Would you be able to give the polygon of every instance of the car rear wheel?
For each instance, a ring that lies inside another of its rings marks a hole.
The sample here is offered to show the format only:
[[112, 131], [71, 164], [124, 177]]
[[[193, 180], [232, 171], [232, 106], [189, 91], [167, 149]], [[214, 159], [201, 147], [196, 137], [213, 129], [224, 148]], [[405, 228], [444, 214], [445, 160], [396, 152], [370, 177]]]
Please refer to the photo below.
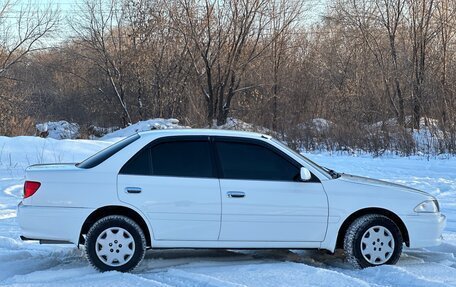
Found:
[[143, 232], [137, 223], [128, 217], [116, 215], [112, 215], [103, 218], [97, 221], [88, 231], [85, 242], [85, 253], [90, 263], [98, 270], [103, 272], [114, 270], [123, 272], [127, 272], [132, 270], [141, 262], [144, 257], [146, 249], [146, 240]]
[[402, 252], [403, 239], [400, 230], [394, 222], [386, 216], [374, 214], [370, 214], [361, 217], [355, 220], [348, 228], [344, 238], [344, 249], [347, 261], [357, 268], [364, 268], [373, 266], [377, 266], [385, 264], [395, 264], [399, 259]]

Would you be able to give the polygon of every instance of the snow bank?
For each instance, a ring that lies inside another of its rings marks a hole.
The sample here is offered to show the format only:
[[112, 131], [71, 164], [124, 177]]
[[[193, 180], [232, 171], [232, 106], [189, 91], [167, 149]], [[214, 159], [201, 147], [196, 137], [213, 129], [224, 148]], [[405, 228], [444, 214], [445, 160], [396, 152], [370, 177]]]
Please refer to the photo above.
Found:
[[264, 127], [259, 126], [248, 123], [245, 122], [239, 119], [232, 118], [228, 118], [226, 123], [223, 125], [218, 126], [214, 124], [213, 128], [219, 129], [244, 131], [255, 132], [271, 135], [275, 133], [271, 130]]
[[80, 135], [79, 131], [80, 129], [79, 125], [75, 123], [70, 123], [66, 121], [50, 122], [52, 121], [44, 123], [36, 124], [37, 134], [41, 137], [45, 138], [62, 139], [77, 139]]
[[44, 138], [27, 136], [13, 137], [8, 137], [0, 136], [0, 169], [13, 170], [22, 170], [29, 165], [33, 164], [50, 163], [75, 162], [79, 162], [91, 155], [113, 143], [113, 140], [107, 141], [79, 140], [58, 140], [50, 138]]
[[311, 120], [314, 128], [318, 131], [320, 132], [327, 131], [332, 127], [334, 126], [334, 123], [331, 121], [321, 118], [316, 118]]
[[[420, 130], [412, 130], [412, 136], [415, 142], [418, 151], [433, 154], [439, 153], [440, 149], [440, 146], [445, 139], [445, 134], [440, 128], [438, 124], [438, 120], [424, 117], [420, 119]], [[449, 134], [446, 135], [449, 136]]]
[[[419, 125], [419, 129], [412, 129], [412, 121], [413, 119], [410, 115], [405, 118], [405, 132], [410, 135], [412, 143], [414, 146], [417, 153], [431, 154], [437, 154], [441, 153], [442, 145], [444, 144], [445, 138], [450, 133], [445, 134], [440, 128], [438, 120], [425, 117], [421, 117]], [[386, 121], [374, 123], [366, 128], [373, 132], [379, 133], [382, 131], [389, 132], [390, 137], [397, 142], [400, 141], [403, 136], [403, 131], [400, 127], [396, 118], [393, 118]]]
[[423, 155], [436, 155], [447, 152], [448, 140], [451, 134], [443, 132], [440, 128], [439, 121], [435, 119], [423, 117], [420, 120], [420, 129], [412, 129], [412, 116], [407, 116], [405, 120], [405, 128], [399, 124], [396, 118], [392, 118], [385, 121], [381, 121], [370, 125], [348, 126], [321, 118], [315, 118], [297, 125], [295, 129], [291, 129], [287, 135], [287, 141], [310, 150], [344, 150], [354, 153], [369, 151], [378, 155], [386, 153], [394, 152], [406, 155], [414, 154]]
[[103, 140], [121, 137], [126, 137], [138, 132], [145, 131], [160, 129], [173, 129], [190, 128], [188, 127], [179, 125], [179, 120], [175, 119], [165, 119], [157, 118], [155, 119], [151, 119], [144, 121], [140, 121], [127, 127], [113, 132], [106, 135], [101, 138]]
[[112, 133], [120, 129], [119, 127], [108, 127], [108, 128], [96, 126], [94, 125], [90, 125], [87, 130], [89, 137], [89, 139], [98, 139], [110, 133]]
[[311, 120], [300, 124], [298, 124], [298, 128], [301, 129], [310, 129], [316, 132], [323, 133], [327, 133], [330, 129], [334, 127], [335, 125], [332, 121], [322, 118], [315, 118]]

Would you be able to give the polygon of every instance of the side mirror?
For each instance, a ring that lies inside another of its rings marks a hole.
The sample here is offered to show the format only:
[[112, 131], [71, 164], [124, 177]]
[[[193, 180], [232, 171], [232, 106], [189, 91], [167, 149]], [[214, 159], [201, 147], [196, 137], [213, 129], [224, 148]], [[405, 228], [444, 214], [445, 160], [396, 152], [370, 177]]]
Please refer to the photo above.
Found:
[[309, 181], [311, 179], [311, 175], [310, 171], [306, 168], [305, 167], [301, 167], [300, 172], [300, 177], [302, 181]]

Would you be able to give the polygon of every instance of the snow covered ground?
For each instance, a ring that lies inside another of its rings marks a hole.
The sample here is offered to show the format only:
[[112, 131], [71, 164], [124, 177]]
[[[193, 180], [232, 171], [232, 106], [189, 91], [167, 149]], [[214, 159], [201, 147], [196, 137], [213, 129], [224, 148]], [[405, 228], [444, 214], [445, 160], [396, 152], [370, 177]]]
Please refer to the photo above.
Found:
[[81, 250], [69, 245], [56, 246], [22, 242], [19, 238], [20, 233], [16, 220], [16, 206], [21, 197], [24, 169], [28, 164], [51, 162], [72, 162], [79, 161], [114, 141], [59, 140], [25, 137], [9, 138], [0, 136], [0, 286], [225, 286], [456, 286], [456, 158], [427, 160], [422, 157], [403, 158], [391, 156], [378, 158], [320, 153], [307, 154], [310, 158], [323, 165], [339, 171], [377, 178], [407, 185], [430, 192], [439, 199], [444, 213], [448, 216], [448, 224], [444, 234], [444, 243], [439, 247], [415, 250], [406, 250], [396, 266], [385, 266], [354, 271], [344, 260], [342, 254], [330, 255], [323, 251], [303, 251], [267, 250], [261, 251], [185, 250], [149, 251], [143, 263], [129, 275], [116, 272], [98, 273], [88, 265]]

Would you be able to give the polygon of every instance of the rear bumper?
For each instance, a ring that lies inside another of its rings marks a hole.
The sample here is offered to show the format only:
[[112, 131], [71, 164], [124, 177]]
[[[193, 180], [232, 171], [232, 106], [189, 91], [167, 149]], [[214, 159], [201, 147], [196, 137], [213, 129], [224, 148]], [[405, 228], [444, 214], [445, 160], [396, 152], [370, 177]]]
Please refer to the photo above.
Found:
[[411, 215], [402, 217], [408, 231], [410, 242], [410, 248], [419, 248], [435, 246], [440, 245], [442, 238], [442, 233], [444, 228], [446, 224], [446, 217], [439, 213], [431, 213], [427, 214], [423, 213], [424, 214]]
[[21, 238], [24, 240], [38, 240], [42, 243], [71, 243], [78, 244], [81, 228], [85, 220], [93, 210], [86, 208], [73, 208], [36, 206], [24, 205], [21, 202], [18, 206], [18, 221], [22, 234]]

